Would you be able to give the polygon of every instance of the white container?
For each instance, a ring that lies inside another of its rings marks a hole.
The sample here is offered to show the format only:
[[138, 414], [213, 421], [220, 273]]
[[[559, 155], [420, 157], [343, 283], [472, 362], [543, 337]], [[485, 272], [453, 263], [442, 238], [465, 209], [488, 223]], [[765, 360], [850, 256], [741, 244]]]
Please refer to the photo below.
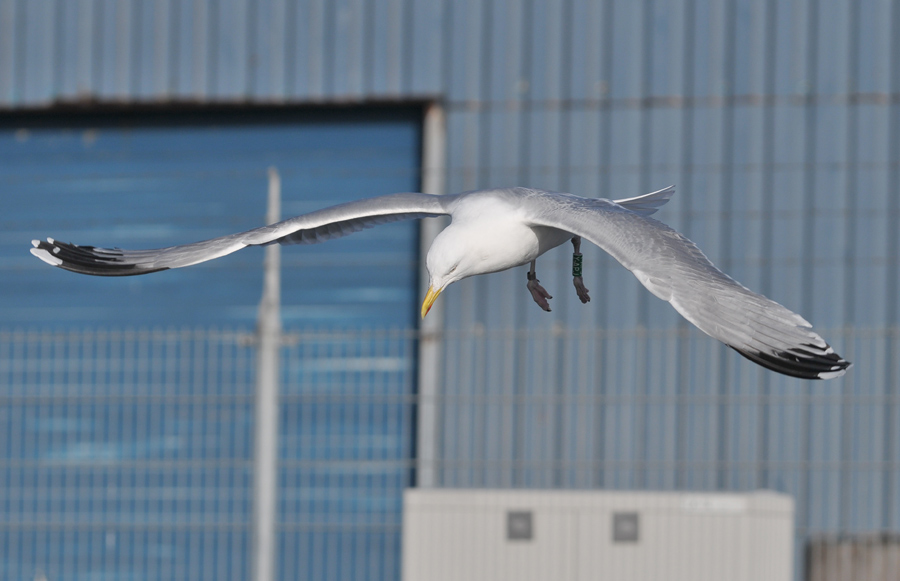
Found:
[[403, 539], [403, 581], [525, 581], [529, 580], [790, 581], [792, 574], [793, 542], [793, 500], [787, 495], [766, 491], [741, 494], [715, 493], [448, 489], [409, 489], [404, 496]]

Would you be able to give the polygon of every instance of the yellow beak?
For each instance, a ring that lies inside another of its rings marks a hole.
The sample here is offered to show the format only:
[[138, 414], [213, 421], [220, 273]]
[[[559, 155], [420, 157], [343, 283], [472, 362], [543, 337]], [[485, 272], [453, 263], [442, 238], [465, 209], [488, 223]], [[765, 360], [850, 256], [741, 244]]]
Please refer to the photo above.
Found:
[[430, 310], [433, 304], [440, 294], [441, 290], [435, 291], [433, 287], [430, 286], [428, 290], [425, 298], [422, 305], [421, 314], [423, 320], [427, 314]]

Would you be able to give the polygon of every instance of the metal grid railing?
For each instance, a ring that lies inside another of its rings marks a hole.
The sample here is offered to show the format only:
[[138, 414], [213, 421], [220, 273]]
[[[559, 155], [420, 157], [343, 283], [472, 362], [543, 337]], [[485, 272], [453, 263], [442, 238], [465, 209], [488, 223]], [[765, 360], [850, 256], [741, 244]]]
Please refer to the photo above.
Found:
[[[434, 430], [436, 485], [448, 487], [687, 490], [746, 490], [770, 488], [791, 494], [796, 500], [798, 580], [807, 538], [895, 533], [900, 529], [900, 329], [889, 328], [821, 330], [855, 366], [839, 381], [803, 382], [764, 371], [699, 333], [683, 329], [597, 331], [557, 327], [547, 332], [474, 328], [441, 334], [442, 367], [435, 425], [416, 425], [415, 377], [417, 332], [402, 330], [288, 332], [284, 338], [280, 405], [278, 565], [281, 577], [318, 579], [399, 577], [402, 490], [415, 482], [415, 431]], [[0, 577], [6, 578], [245, 579], [251, 559], [254, 337], [243, 331], [203, 329], [68, 332], [0, 331]]]

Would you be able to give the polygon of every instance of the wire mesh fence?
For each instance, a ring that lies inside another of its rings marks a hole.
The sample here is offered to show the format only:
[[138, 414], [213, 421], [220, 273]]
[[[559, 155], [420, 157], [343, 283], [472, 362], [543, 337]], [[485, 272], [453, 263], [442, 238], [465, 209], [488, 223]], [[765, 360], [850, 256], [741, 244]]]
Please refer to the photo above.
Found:
[[[403, 490], [416, 484], [417, 463], [416, 432], [432, 430], [435, 481], [438, 487], [654, 490], [753, 490], [765, 487], [790, 494], [796, 501], [796, 579], [805, 578], [807, 540], [895, 533], [900, 529], [900, 365], [898, 328], [822, 330], [855, 365], [842, 380], [808, 383], [763, 371], [699, 333], [684, 329], [597, 330], [556, 327], [548, 332], [475, 328], [442, 333], [436, 422], [417, 425], [416, 365], [418, 335], [413, 330], [293, 331], [284, 334], [280, 404], [278, 565], [280, 577], [319, 579], [399, 579]], [[246, 579], [250, 573], [255, 335], [240, 330], [170, 330], [0, 331], [0, 577], [14, 579]]]
[[[239, 331], [206, 329], [56, 332], [0, 331], [0, 538], [0, 579], [245, 579], [250, 578], [253, 446], [254, 334]], [[402, 490], [411, 483], [413, 334], [400, 331], [310, 332], [285, 334], [282, 381], [278, 529], [280, 577], [318, 579], [355, 578], [398, 578]]]

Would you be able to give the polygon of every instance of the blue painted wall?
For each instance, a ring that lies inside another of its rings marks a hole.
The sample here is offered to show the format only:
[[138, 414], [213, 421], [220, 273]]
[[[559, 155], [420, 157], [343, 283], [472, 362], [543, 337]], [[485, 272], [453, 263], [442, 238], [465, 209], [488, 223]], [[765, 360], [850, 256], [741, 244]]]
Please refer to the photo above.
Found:
[[[277, 166], [282, 180], [282, 211], [286, 217], [358, 198], [362, 193], [418, 190], [421, 114], [419, 107], [382, 109], [326, 111], [151, 112], [101, 117], [32, 117], [0, 130], [0, 222], [0, 514], [0, 577], [74, 579], [248, 579], [251, 569], [252, 466], [254, 348], [251, 340], [262, 286], [262, 251], [252, 248], [210, 263], [138, 277], [88, 277], [49, 267], [28, 254], [29, 239], [48, 235], [81, 243], [139, 248], [167, 246], [249, 229], [264, 224], [268, 166]], [[322, 245], [286, 247], [282, 253], [282, 316], [286, 329], [280, 405], [278, 569], [284, 577], [322, 579], [352, 571], [354, 579], [398, 577], [402, 491], [412, 481], [414, 344], [418, 266], [418, 226], [411, 222], [386, 225]], [[320, 328], [322, 333], [296, 335], [296, 331]], [[320, 550], [341, 558], [320, 558]]]
[[[370, 195], [419, 189], [420, 111], [415, 108], [365, 113], [331, 113], [232, 115], [186, 115], [81, 119], [65, 117], [20, 122], [0, 130], [0, 204], [3, 208], [0, 273], [4, 280], [0, 325], [69, 328], [88, 326], [253, 326], [261, 293], [262, 250], [252, 249], [192, 268], [167, 271], [152, 276], [117, 278], [86, 277], [46, 267], [27, 253], [29, 239], [48, 237], [101, 247], [154, 248], [186, 243], [254, 228], [264, 224], [268, 166], [277, 166], [282, 178], [283, 217], [287, 217]], [[287, 325], [335, 327], [411, 327], [414, 323], [417, 273], [417, 224], [407, 222], [371, 229], [324, 245], [287, 247], [283, 254], [283, 318]]]

